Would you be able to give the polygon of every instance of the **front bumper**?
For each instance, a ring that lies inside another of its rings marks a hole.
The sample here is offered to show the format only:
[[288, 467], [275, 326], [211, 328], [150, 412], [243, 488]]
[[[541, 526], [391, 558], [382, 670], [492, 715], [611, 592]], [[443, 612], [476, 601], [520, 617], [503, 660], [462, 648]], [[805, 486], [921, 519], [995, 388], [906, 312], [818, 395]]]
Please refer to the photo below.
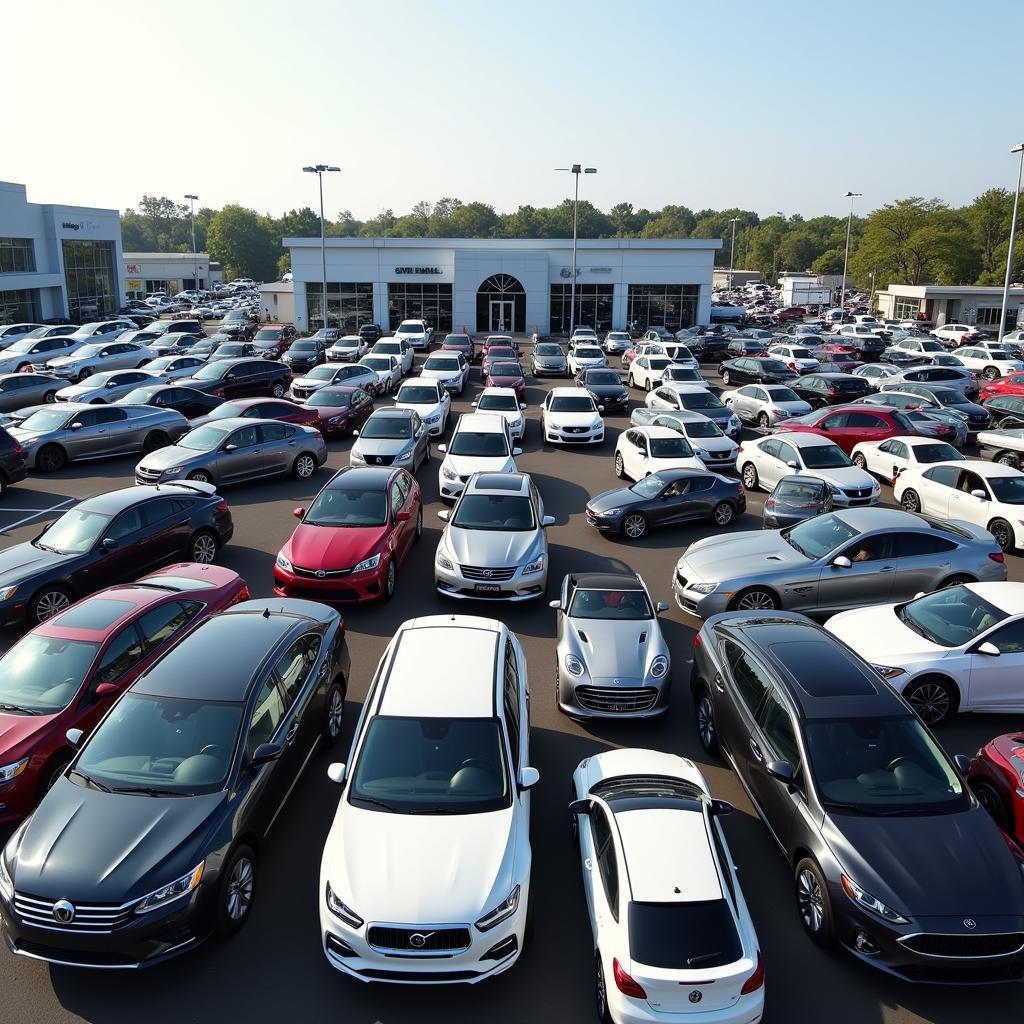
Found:
[[709, 594], [700, 594], [688, 588], [691, 581], [680, 575], [678, 568], [673, 570], [672, 583], [672, 593], [678, 607], [683, 611], [702, 619], [706, 619], [712, 615], [727, 611], [734, 592], [728, 591], [721, 588]]
[[535, 363], [533, 367], [533, 374], [535, 377], [548, 376], [556, 376], [561, 377], [568, 375], [568, 369], [567, 364], [555, 365], [541, 365]]
[[604, 442], [604, 427], [603, 422], [597, 426], [589, 428], [558, 427], [545, 423], [545, 440], [550, 443], [585, 444], [600, 444]]
[[[377, 568], [354, 573], [350, 570], [309, 570], [290, 571], [284, 570], [275, 562], [273, 570], [275, 596], [304, 599], [330, 604], [348, 604], [379, 599], [384, 592], [384, 581], [387, 568], [386, 560], [382, 559]], [[321, 578], [316, 575], [318, 571], [326, 573]]]
[[669, 710], [672, 684], [671, 670], [658, 680], [648, 679], [592, 678], [588, 675], [573, 678], [560, 663], [559, 667], [558, 708], [574, 719], [647, 719], [660, 716]]
[[[436, 591], [444, 596], [460, 599], [509, 601], [514, 602], [532, 600], [543, 597], [546, 590], [548, 565], [546, 559], [543, 571], [523, 575], [522, 566], [517, 566], [508, 580], [482, 577], [470, 578], [463, 574], [461, 567], [456, 564], [452, 570], [444, 568], [435, 560], [434, 570]], [[495, 569], [496, 574], [502, 574], [506, 570]]]

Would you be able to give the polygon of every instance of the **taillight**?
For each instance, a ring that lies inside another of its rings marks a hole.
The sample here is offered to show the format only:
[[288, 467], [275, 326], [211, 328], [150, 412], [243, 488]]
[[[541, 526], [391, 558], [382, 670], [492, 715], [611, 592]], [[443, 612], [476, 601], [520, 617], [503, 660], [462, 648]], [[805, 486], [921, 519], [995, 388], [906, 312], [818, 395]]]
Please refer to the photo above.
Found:
[[641, 999], [646, 999], [646, 994], [643, 988], [622, 968], [617, 959], [613, 959], [613, 973], [615, 984], [619, 991], [625, 995]]
[[830, 389], [828, 393], [830, 397], [837, 397], [839, 393], [838, 391], [834, 389]]
[[765, 977], [765, 971], [764, 964], [761, 952], [758, 950], [755, 970], [744, 983], [741, 989], [741, 995], [749, 994], [759, 989], [764, 985]]
[[247, 583], [244, 583], [242, 588], [233, 603], [239, 603], [250, 599], [250, 591]]
[[744, 447], [741, 443], [738, 448], [738, 455], [743, 453], [744, 449]]
[[701, 634], [698, 632], [694, 637], [692, 644], [693, 646], [698, 648], [702, 647], [702, 643]]
[[774, 498], [770, 497], [766, 499], [764, 507], [767, 509], [773, 509], [776, 503]]
[[988, 557], [993, 561], [999, 563], [1005, 563], [1005, 558], [1004, 554], [1001, 550], [997, 552], [989, 552]]
[[738, 486], [738, 493], [742, 495], [743, 494], [745, 493], [745, 489], [743, 484], [740, 481], [737, 486]]
[[224, 512], [228, 511], [229, 507], [227, 501], [222, 498], [216, 507], [216, 511]]
[[19, 441], [15, 441], [14, 450], [13, 448], [14, 453], [19, 454], [23, 454], [24, 450], [23, 446], [21, 445]]

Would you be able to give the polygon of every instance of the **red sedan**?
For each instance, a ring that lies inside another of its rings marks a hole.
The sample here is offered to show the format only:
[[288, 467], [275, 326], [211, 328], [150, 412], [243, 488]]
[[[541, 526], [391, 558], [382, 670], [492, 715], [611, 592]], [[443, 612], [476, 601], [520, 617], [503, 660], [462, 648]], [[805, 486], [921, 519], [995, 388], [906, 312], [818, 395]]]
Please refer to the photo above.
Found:
[[526, 383], [523, 371], [518, 362], [502, 361], [489, 363], [484, 372], [484, 387], [501, 387], [514, 389], [517, 399], [522, 400], [525, 396]]
[[392, 598], [399, 568], [422, 533], [423, 514], [420, 486], [408, 471], [392, 467], [347, 467], [340, 470], [315, 498], [309, 509], [297, 508], [294, 512], [300, 523], [277, 556], [274, 567], [274, 593], [283, 597], [306, 598], [330, 604]]
[[70, 729], [89, 733], [124, 689], [169, 648], [181, 640], [203, 619], [249, 597], [248, 585], [234, 571], [214, 565], [182, 563], [161, 570], [137, 582], [101, 590], [35, 627], [0, 658], [0, 766], [0, 822], [14, 822], [30, 813], [70, 761], [74, 753], [65, 736]]
[[346, 436], [366, 422], [374, 408], [372, 396], [361, 387], [340, 385], [325, 387], [314, 391], [305, 404], [306, 408], [315, 410], [319, 418], [316, 424], [324, 437], [333, 436]]
[[812, 357], [818, 359], [822, 366], [827, 364], [838, 369], [843, 372], [851, 372], [864, 363], [848, 352], [840, 351], [834, 346], [824, 346], [812, 350]]
[[225, 402], [218, 406], [208, 415], [196, 418], [191, 421], [192, 426], [200, 426], [220, 419], [240, 417], [263, 419], [272, 419], [319, 428], [321, 415], [313, 408], [282, 399], [253, 397]]
[[816, 347], [816, 351], [831, 354], [856, 354], [856, 348], [851, 344], [839, 341], [831, 341], [822, 344]]
[[797, 307], [786, 307], [775, 310], [772, 315], [776, 321], [780, 321], [791, 320], [795, 321], [804, 319], [807, 315], [807, 310], [803, 307], [795, 306]]
[[494, 345], [483, 349], [481, 367], [482, 373], [486, 375], [491, 364], [497, 362], [518, 362], [518, 354], [515, 348], [508, 346], [498, 346]]
[[1018, 732], [997, 737], [981, 748], [968, 769], [967, 778], [978, 800], [990, 813], [998, 825], [1024, 848], [1024, 733]]
[[898, 409], [886, 406], [852, 404], [827, 407], [802, 416], [784, 421], [782, 430], [813, 433], [830, 439], [849, 456], [856, 444], [866, 441], [882, 441], [891, 437], [913, 435], [917, 433], [911, 421]]
[[997, 395], [1024, 395], [1024, 372], [1016, 372], [987, 382], [981, 390], [977, 401], [982, 402]]

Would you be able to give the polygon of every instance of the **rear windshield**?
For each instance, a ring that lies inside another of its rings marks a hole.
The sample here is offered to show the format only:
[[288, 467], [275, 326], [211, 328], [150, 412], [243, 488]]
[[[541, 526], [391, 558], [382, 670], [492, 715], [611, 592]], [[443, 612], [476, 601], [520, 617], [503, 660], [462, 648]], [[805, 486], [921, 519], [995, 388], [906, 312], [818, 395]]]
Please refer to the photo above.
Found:
[[742, 955], [742, 948], [731, 910], [723, 898], [709, 901], [654, 904], [630, 902], [628, 909], [628, 927], [631, 959], [635, 962], [657, 968], [690, 970], [723, 966], [738, 961]]

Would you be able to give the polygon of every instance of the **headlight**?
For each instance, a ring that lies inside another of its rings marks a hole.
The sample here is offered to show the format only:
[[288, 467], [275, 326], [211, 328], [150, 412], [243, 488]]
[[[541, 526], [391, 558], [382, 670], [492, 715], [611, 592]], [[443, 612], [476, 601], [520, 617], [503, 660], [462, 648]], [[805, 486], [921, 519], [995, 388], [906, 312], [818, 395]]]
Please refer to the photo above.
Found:
[[728, 424], [730, 429], [737, 429], [741, 427], [740, 420], [734, 415], [729, 418]]
[[655, 658], [650, 667], [648, 673], [653, 679], [659, 679], [665, 676], [669, 667], [669, 661], [667, 657], [662, 655]]
[[440, 413], [438, 413], [424, 418], [424, 422], [430, 424], [438, 422], [440, 419]]
[[4, 783], [12, 780], [22, 773], [28, 765], [30, 757], [26, 757], [21, 760], [12, 764], [6, 766], [0, 767], [0, 783]]
[[905, 674], [905, 668], [894, 666], [888, 666], [876, 664], [872, 666], [876, 672], [886, 679], [891, 679], [903, 674]]
[[712, 593], [721, 585], [717, 582], [711, 583], [691, 583], [688, 589], [704, 595]]
[[0, 893], [5, 899], [10, 900], [13, 898], [13, 882], [6, 863], [6, 853], [0, 850]]
[[446, 556], [439, 551], [436, 557], [436, 564], [447, 571], [454, 571], [454, 566], [452, 561]]
[[454, 481], [458, 479], [458, 474], [448, 466], [445, 464], [442, 468], [442, 474], [445, 479], [450, 481]]
[[365, 458], [357, 448], [352, 448], [350, 452], [350, 463], [365, 463]]
[[619, 507], [614, 508], [595, 513], [597, 516], [614, 517], [622, 514], [623, 509]]
[[908, 923], [906, 918], [889, 908], [879, 900], [866, 892], [844, 874], [841, 874], [841, 880], [844, 890], [849, 898], [862, 907], [891, 923], [898, 924], [904, 924]]
[[580, 677], [586, 669], [579, 658], [571, 654], [567, 654], [564, 659], [564, 665], [568, 672], [574, 676]]
[[13, 586], [0, 590], [0, 601], [5, 601], [13, 597], [17, 590], [17, 586]]
[[160, 471], [162, 475], [171, 475], [178, 474], [184, 471], [185, 467], [184, 465], [180, 465], [176, 467], [171, 467]]
[[695, 455], [700, 459], [705, 459], [710, 457], [710, 453], [705, 449], [701, 448], [697, 448], [695, 451]]
[[545, 556], [542, 554], [533, 561], [524, 566], [522, 571], [523, 575], [541, 572], [545, 566]]
[[134, 908], [134, 912], [138, 914], [147, 913], [182, 897], [188, 894], [199, 884], [204, 872], [204, 862], [201, 862], [198, 866], [171, 883], [152, 892], [137, 903]]
[[477, 928], [484, 932], [490, 930], [514, 914], [518, 909], [520, 894], [520, 885], [516, 886], [505, 900], [482, 917], [475, 923]]
[[280, 568], [291, 573], [293, 570], [293, 566], [289, 559], [284, 556], [283, 552], [279, 552], [276, 557], [275, 564]]
[[359, 572], [374, 569], [379, 565], [381, 558], [381, 554], [379, 553], [367, 558], [360, 562], [353, 568], [352, 572]]
[[833, 496], [840, 496], [842, 492], [837, 486], [831, 483], [827, 483], [828, 488]]
[[352, 928], [357, 929], [363, 925], [363, 919], [342, 901], [332, 889], [329, 881], [326, 885], [325, 896], [328, 909], [337, 917]]

